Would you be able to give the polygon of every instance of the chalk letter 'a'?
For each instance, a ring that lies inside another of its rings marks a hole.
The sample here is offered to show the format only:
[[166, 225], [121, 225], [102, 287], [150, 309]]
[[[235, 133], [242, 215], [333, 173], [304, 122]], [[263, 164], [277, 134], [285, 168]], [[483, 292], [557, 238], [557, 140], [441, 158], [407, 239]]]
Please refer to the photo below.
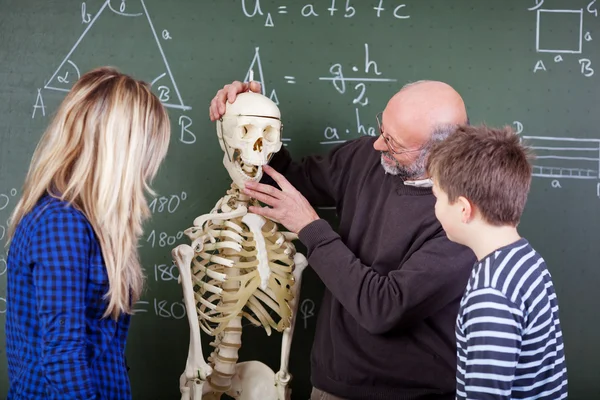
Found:
[[539, 60], [536, 64], [534, 68], [534, 73], [540, 70], [546, 71], [546, 68], [542, 60]]
[[42, 115], [45, 116], [45, 105], [44, 107], [43, 99], [41, 94], [41, 90], [42, 89], [38, 88], [37, 99], [36, 97], [36, 102], [33, 108], [32, 119], [35, 117], [36, 111], [37, 109], [41, 109], [42, 111]]

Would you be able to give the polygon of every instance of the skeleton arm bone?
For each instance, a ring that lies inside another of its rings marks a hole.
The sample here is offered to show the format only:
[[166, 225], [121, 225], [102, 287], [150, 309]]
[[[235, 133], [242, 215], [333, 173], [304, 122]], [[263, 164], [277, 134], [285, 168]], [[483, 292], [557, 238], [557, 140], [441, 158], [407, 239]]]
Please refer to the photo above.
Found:
[[200, 400], [204, 384], [208, 376], [212, 373], [212, 369], [204, 360], [200, 338], [200, 330], [198, 321], [195, 313], [194, 294], [192, 286], [190, 265], [194, 254], [193, 249], [189, 246], [185, 245], [181, 245], [172, 250], [172, 254], [180, 273], [180, 282], [183, 289], [184, 299], [190, 327], [190, 342], [187, 361], [185, 369], [180, 378], [180, 385], [181, 392], [184, 398], [188, 396], [190, 392], [189, 384], [192, 385], [193, 400]]
[[295, 266], [294, 275], [295, 283], [292, 289], [293, 293], [293, 299], [289, 302], [292, 314], [290, 326], [284, 330], [282, 338], [282, 345], [280, 367], [279, 371], [276, 373], [275, 377], [280, 400], [281, 399], [285, 399], [287, 385], [291, 379], [288, 369], [289, 358], [297, 314], [300, 292], [302, 278], [302, 274], [308, 263], [304, 255], [297, 253], [294, 257]]

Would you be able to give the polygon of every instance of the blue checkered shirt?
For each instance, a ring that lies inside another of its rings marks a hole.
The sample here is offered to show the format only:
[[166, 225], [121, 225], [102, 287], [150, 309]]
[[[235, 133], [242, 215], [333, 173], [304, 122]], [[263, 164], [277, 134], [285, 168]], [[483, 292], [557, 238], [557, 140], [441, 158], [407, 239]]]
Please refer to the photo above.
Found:
[[49, 196], [44, 196], [18, 225], [9, 249], [8, 268], [6, 324], [6, 344], [10, 388], [7, 399], [61, 399], [131, 399], [131, 394], [124, 353], [130, 317], [124, 314], [116, 321], [110, 318], [101, 318], [106, 308], [106, 302], [102, 298], [109, 288], [108, 279], [99, 244], [92, 227], [83, 214], [67, 204]]

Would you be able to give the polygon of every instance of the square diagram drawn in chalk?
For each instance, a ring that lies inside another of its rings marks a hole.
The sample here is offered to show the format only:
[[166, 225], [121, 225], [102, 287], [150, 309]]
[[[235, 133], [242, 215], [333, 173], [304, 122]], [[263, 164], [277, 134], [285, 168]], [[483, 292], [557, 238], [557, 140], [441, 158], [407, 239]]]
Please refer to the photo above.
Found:
[[578, 54], [582, 52], [583, 27], [583, 10], [559, 10], [537, 9], [536, 52], [557, 53], [571, 53]]

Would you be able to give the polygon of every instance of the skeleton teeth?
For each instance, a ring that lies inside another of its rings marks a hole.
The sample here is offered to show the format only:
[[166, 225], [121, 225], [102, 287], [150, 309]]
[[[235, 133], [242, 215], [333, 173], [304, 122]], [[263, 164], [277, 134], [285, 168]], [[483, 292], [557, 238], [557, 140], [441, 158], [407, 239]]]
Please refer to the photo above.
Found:
[[236, 166], [241, 173], [242, 175], [245, 180], [254, 180], [260, 170], [260, 167], [253, 165], [249, 165], [245, 164], [242, 160], [240, 160], [236, 162]]

